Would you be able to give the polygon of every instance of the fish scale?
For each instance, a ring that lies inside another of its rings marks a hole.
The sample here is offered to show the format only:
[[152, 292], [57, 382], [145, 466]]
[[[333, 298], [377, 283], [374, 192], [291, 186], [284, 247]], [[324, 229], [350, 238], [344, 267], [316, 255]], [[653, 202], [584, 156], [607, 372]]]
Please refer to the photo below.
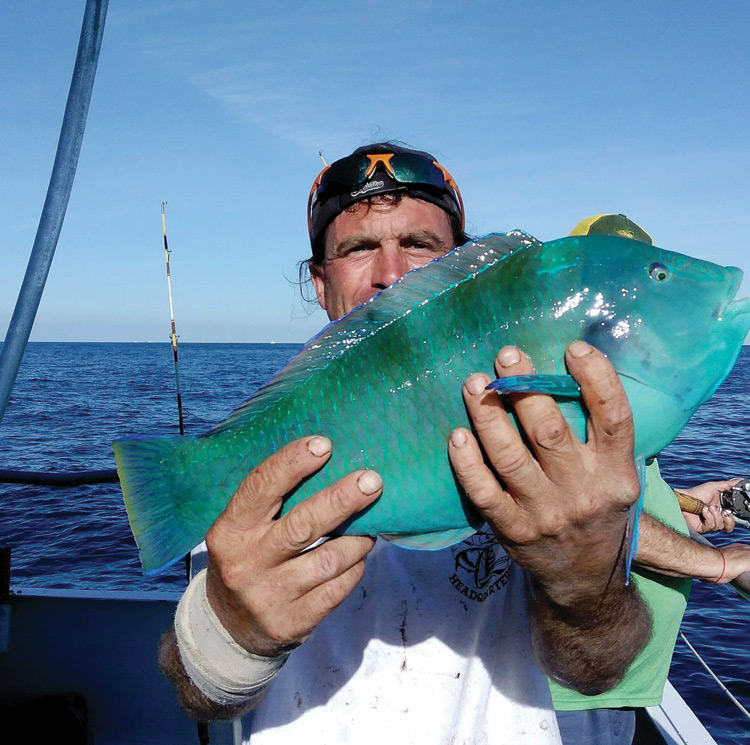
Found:
[[124, 438], [113, 443], [129, 517], [146, 572], [158, 571], [198, 544], [249, 470], [294, 438], [324, 433], [333, 441], [333, 454], [325, 467], [298, 487], [284, 502], [282, 514], [353, 470], [372, 467], [383, 476], [383, 496], [339, 527], [337, 533], [384, 535], [412, 548], [438, 548], [461, 539], [478, 528], [482, 520], [457, 487], [447, 456], [448, 435], [457, 426], [469, 426], [460, 388], [472, 371], [492, 372], [496, 351], [508, 343], [526, 350], [540, 375], [497, 382], [507, 391], [535, 391], [575, 397], [558, 399], [563, 413], [578, 438], [585, 439], [585, 410], [565, 371], [564, 351], [574, 339], [584, 338], [608, 354], [629, 396], [636, 426], [636, 462], [656, 454], [677, 435], [693, 411], [716, 389], [732, 367], [750, 325], [750, 300], [733, 300], [742, 273], [631, 240], [609, 236], [566, 238], [543, 244], [517, 231], [472, 242], [409, 274], [319, 333], [271, 382], [207, 434], [200, 437]]

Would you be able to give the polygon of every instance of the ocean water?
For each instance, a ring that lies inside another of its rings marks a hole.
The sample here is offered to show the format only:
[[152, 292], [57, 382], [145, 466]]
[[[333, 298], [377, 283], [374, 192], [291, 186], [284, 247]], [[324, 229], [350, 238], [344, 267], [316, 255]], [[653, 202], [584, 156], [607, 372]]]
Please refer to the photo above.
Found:
[[[0, 468], [65, 471], [115, 467], [109, 442], [125, 434], [178, 434], [172, 352], [168, 343], [121, 344], [107, 343], [31, 343], [28, 348], [0, 433]], [[0, 484], [0, 545], [12, 545], [12, 587], [17, 590], [30, 587], [105, 589], [181, 589], [185, 584], [183, 568], [178, 565], [158, 577], [146, 578], [141, 575], [118, 484], [61, 488]], [[745, 347], [732, 374], [708, 403], [698, 411], [678, 439], [659, 458], [663, 474], [668, 483], [679, 488], [721, 477], [750, 474], [750, 347]], [[246, 399], [300, 348], [297, 344], [188, 344], [179, 347], [186, 434], [200, 435]], [[750, 670], [747, 647], [750, 636], [750, 604], [727, 587], [716, 587], [695, 582], [682, 630], [701, 655], [739, 700], [750, 709]], [[750, 741], [750, 722], [732, 705], [680, 639], [672, 663], [671, 680], [721, 745]], [[750, 542], [750, 531], [737, 530], [734, 535], [713, 537], [718, 544], [739, 540]]]

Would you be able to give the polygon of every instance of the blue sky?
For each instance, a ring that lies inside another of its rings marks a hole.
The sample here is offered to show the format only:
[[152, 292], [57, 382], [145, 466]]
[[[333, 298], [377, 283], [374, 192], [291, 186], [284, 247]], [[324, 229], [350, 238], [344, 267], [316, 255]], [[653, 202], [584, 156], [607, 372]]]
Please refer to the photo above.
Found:
[[[716, 1], [540, 2], [501, 1], [445, 2], [198, 2], [163, 0], [111, 0], [85, 139], [69, 209], [32, 340], [167, 340], [169, 324], [159, 205], [166, 200], [177, 325], [182, 341], [304, 341], [325, 323], [323, 313], [309, 311], [295, 284], [297, 262], [308, 255], [305, 207], [310, 184], [320, 168], [319, 149], [330, 161], [371, 140], [393, 138], [433, 151], [457, 179], [468, 207], [469, 230], [476, 235], [520, 227], [544, 240], [560, 237], [587, 214], [623, 211], [643, 225], [661, 246], [750, 271], [749, 67], [746, 52], [750, 15], [745, 2]], [[77, 45], [84, 1], [4, 3], [0, 25], [0, 267], [0, 335], [5, 332], [23, 275], [49, 179]]]

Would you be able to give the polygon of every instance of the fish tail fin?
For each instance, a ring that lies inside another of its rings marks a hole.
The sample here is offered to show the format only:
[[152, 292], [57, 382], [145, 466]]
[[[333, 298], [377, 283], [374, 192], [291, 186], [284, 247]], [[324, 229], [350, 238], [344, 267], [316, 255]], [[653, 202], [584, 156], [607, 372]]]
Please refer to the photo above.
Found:
[[637, 459], [636, 464], [640, 485], [640, 493], [637, 501], [632, 504], [629, 509], [626, 531], [626, 541], [628, 536], [630, 537], [627, 553], [626, 562], [626, 585], [629, 584], [632, 564], [637, 554], [639, 531], [639, 519], [643, 509], [645, 494], [645, 484], [646, 474], [645, 461], [642, 459]]
[[574, 378], [568, 375], [542, 374], [528, 374], [496, 379], [486, 386], [487, 390], [494, 390], [502, 395], [512, 393], [542, 393], [560, 397], [581, 398], [580, 388]]
[[148, 438], [134, 437], [114, 441], [113, 447], [131, 529], [139, 549], [141, 564], [146, 575], [156, 574], [179, 559], [201, 541], [216, 516], [211, 509], [211, 501], [205, 499], [190, 473], [199, 449], [195, 438], [171, 436]]

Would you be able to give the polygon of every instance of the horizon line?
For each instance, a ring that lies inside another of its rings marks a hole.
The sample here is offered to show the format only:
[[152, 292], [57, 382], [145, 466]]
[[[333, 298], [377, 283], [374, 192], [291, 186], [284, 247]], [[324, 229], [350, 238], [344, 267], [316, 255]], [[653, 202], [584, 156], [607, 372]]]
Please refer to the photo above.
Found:
[[[31, 340], [26, 343], [28, 344], [46, 343], [44, 344], [57, 343], [86, 344], [163, 344], [171, 346], [170, 339], [156, 341], [152, 340], [121, 340], [117, 341], [111, 340]], [[305, 344], [307, 340], [302, 341], [207, 341], [193, 340], [195, 341], [183, 341], [179, 344], [260, 344], [283, 345], [300, 345]], [[4, 339], [0, 341], [0, 345], [4, 344]]]

